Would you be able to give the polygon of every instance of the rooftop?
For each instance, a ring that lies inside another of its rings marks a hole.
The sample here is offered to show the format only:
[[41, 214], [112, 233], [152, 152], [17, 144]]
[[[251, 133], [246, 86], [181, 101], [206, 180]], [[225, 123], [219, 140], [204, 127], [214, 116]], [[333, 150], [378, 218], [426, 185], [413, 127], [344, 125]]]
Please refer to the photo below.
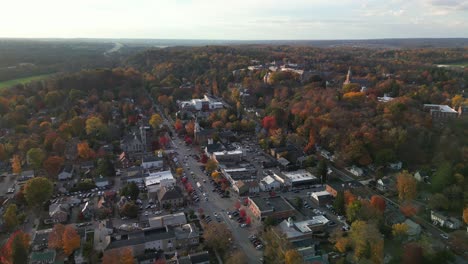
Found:
[[286, 200], [286, 199], [281, 196], [274, 196], [276, 197], [272, 197], [265, 199], [266, 198], [256, 197], [250, 197], [249, 199], [256, 204], [260, 211], [268, 211], [273, 209], [273, 207], [275, 211], [283, 211], [294, 210], [294, 208]]
[[437, 110], [441, 112], [457, 113], [458, 112], [447, 105], [443, 105], [429, 104], [424, 104], [424, 108], [427, 108], [433, 110]]
[[168, 171], [156, 172], [150, 173], [148, 177], [145, 178], [145, 185], [148, 186], [154, 185], [156, 184], [160, 184], [161, 181], [166, 180], [174, 180], [174, 178], [170, 170], [166, 170]]
[[319, 216], [315, 216], [308, 220], [294, 223], [294, 225], [300, 232], [305, 233], [312, 232], [313, 230], [311, 229], [315, 226], [321, 226], [327, 224], [329, 221], [326, 217], [322, 215], [317, 215]]
[[287, 172], [283, 172], [283, 175], [290, 180], [290, 181], [295, 182], [310, 180], [316, 180], [317, 178], [309, 172], [304, 170], [297, 170], [299, 171]]

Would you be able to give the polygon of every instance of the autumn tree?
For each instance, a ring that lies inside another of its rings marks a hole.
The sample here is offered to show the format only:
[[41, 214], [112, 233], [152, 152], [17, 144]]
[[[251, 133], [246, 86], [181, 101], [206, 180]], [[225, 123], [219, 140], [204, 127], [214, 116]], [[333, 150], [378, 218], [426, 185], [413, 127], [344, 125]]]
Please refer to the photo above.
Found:
[[402, 171], [397, 177], [397, 188], [399, 196], [399, 199], [402, 201], [411, 200], [415, 198], [417, 194], [417, 182], [415, 178], [410, 174], [406, 171]]
[[40, 168], [45, 157], [45, 153], [42, 149], [38, 148], [31, 148], [27, 153], [27, 160], [28, 164], [32, 165], [35, 170], [36, 168], [36, 170]]
[[183, 168], [180, 167], [176, 169], [176, 174], [178, 177], [182, 176], [183, 172]]
[[376, 195], [373, 195], [370, 202], [372, 206], [376, 208], [381, 212], [383, 213], [384, 212], [386, 207], [386, 203], [384, 199], [380, 196]]
[[103, 256], [102, 263], [105, 264], [134, 264], [136, 263], [134, 259], [132, 247], [125, 247], [125, 248], [119, 249], [114, 249], [105, 251]]
[[94, 151], [91, 149], [86, 141], [84, 141], [77, 144], [78, 156], [83, 159], [86, 160], [87, 160], [93, 157], [94, 155]]
[[7, 229], [11, 231], [12, 230], [13, 230], [18, 226], [19, 222], [17, 214], [17, 208], [16, 204], [10, 204], [5, 211], [5, 212], [3, 215], [4, 224]]
[[20, 236], [16, 236], [13, 240], [11, 248], [12, 248], [11, 261], [14, 264], [18, 264], [27, 263], [28, 259], [28, 252], [29, 244], [26, 244], [24, 240], [25, 239]]
[[22, 170], [21, 165], [21, 159], [19, 155], [14, 155], [11, 161], [11, 164], [13, 173], [20, 174]]
[[205, 169], [206, 171], [211, 173], [212, 172], [216, 170], [218, 166], [218, 163], [213, 159], [209, 159], [205, 165]]
[[354, 221], [351, 226], [351, 230], [349, 233], [350, 243], [354, 251], [354, 258], [357, 262], [363, 259], [369, 259], [376, 263], [382, 263], [383, 259], [383, 239], [377, 228], [374, 224], [370, 224], [364, 221]]
[[351, 222], [354, 222], [357, 218], [361, 209], [362, 205], [360, 201], [358, 200], [356, 200], [346, 207], [346, 215], [347, 219]]
[[180, 119], [176, 119], [175, 123], [174, 124], [174, 129], [175, 127], [176, 131], [180, 131], [178, 130], [182, 129], [183, 125], [181, 120]]
[[412, 204], [407, 202], [408, 203], [404, 203], [400, 206], [400, 210], [404, 216], [409, 217], [413, 216], [418, 212], [418, 208], [417, 208], [413, 205]]
[[149, 123], [155, 130], [158, 129], [163, 122], [163, 121], [162, 117], [158, 114], [157, 113], [152, 115], [149, 121]]
[[215, 171], [211, 173], [211, 176], [215, 181], [218, 180], [219, 176], [219, 172], [217, 171]]
[[0, 161], [4, 161], [6, 160], [8, 155], [7, 156], [7, 152], [5, 146], [5, 145], [0, 143]]
[[79, 117], [75, 117], [71, 119], [70, 122], [71, 131], [74, 136], [80, 136], [83, 132], [85, 129], [85, 120]]
[[120, 190], [120, 194], [121, 196], [130, 197], [130, 199], [135, 200], [138, 198], [139, 193], [139, 189], [136, 183], [134, 182], [129, 182]]
[[81, 240], [79, 235], [76, 230], [72, 225], [67, 225], [64, 230], [63, 235], [63, 249], [64, 253], [68, 256], [74, 252], [74, 251], [80, 247]]
[[54, 249], [62, 249], [63, 247], [63, 236], [65, 228], [65, 226], [61, 224], [55, 224], [52, 229], [48, 236], [48, 247]]
[[34, 208], [41, 208], [42, 204], [46, 201], [50, 199], [53, 189], [53, 183], [46, 178], [42, 177], [36, 177], [27, 181], [24, 186], [24, 190], [25, 198], [28, 204], [29, 205]]
[[0, 263], [11, 264], [18, 264], [27, 263], [27, 261], [25, 263], [25, 257], [27, 259], [29, 246], [30, 242], [30, 235], [19, 230], [11, 234], [7, 241], [3, 245], [0, 252]]
[[205, 228], [203, 236], [205, 240], [205, 245], [210, 248], [214, 250], [219, 252], [223, 252], [228, 248], [230, 241], [231, 237], [231, 233], [225, 224], [221, 223], [212, 223], [208, 225]]
[[93, 134], [97, 134], [102, 133], [105, 126], [101, 119], [98, 117], [94, 116], [89, 118], [86, 120], [86, 132], [88, 135]]
[[60, 171], [64, 163], [64, 158], [57, 156], [50, 156], [44, 161], [43, 166], [46, 171], [50, 177], [56, 177]]
[[186, 133], [191, 136], [195, 135], [194, 134], [195, 124], [193, 121], [188, 122], [185, 126], [186, 132]]
[[296, 250], [295, 250], [292, 249], [285, 252], [285, 264], [299, 264], [303, 263], [303, 260], [301, 254]]
[[409, 227], [408, 226], [406, 223], [397, 223], [393, 225], [392, 226], [392, 233], [393, 237], [397, 239], [401, 239], [405, 236], [407, 235]]
[[325, 184], [327, 180], [327, 177], [328, 167], [325, 160], [324, 161], [323, 159], [319, 161], [317, 168], [317, 172], [321, 180], [321, 184]]

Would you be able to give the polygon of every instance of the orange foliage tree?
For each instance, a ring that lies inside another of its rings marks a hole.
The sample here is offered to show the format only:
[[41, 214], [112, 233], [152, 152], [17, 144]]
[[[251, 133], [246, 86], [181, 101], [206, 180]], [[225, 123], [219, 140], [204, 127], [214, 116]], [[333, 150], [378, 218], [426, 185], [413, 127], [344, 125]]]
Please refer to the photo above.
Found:
[[133, 253], [132, 248], [128, 247], [126, 247], [118, 250], [116, 249], [105, 251], [103, 256], [102, 263], [105, 264], [117, 264], [115, 263], [122, 264], [134, 264], [135, 262], [133, 255]]
[[468, 224], [468, 207], [466, 207], [465, 209], [464, 207], [463, 214], [463, 219], [466, 224]]
[[399, 199], [403, 201], [407, 200], [411, 200], [415, 198], [417, 194], [417, 182], [415, 178], [410, 175], [407, 171], [402, 171], [397, 177], [397, 188], [399, 195]]
[[44, 168], [47, 172], [50, 177], [54, 177], [57, 176], [60, 171], [61, 168], [64, 163], [64, 158], [57, 156], [51, 156], [44, 161], [43, 166]]
[[55, 224], [52, 230], [49, 234], [48, 239], [48, 247], [51, 248], [55, 249], [59, 249], [63, 248], [63, 235], [65, 228], [65, 226], [61, 224]]
[[72, 225], [67, 225], [63, 233], [63, 249], [64, 253], [68, 256], [80, 247], [81, 240], [79, 235], [76, 230]]
[[22, 247], [26, 252], [23, 252], [27, 254], [27, 249], [29, 248], [30, 237], [29, 234], [23, 232], [23, 231], [19, 230], [10, 235], [10, 236], [6, 242], [3, 246], [0, 251], [0, 263], [5, 264], [11, 264], [20, 263], [15, 258], [15, 242], [19, 242]]
[[12, 171], [17, 174], [21, 173], [22, 169], [21, 168], [21, 159], [19, 155], [14, 155], [11, 161]]
[[406, 217], [410, 217], [414, 215], [418, 212], [418, 209], [416, 207], [409, 203], [406, 203], [400, 206], [400, 210]]
[[93, 157], [94, 157], [94, 152], [89, 146], [87, 142], [83, 141], [83, 142], [77, 144], [77, 148], [79, 157], [85, 160], [87, 160]]
[[380, 196], [376, 195], [373, 195], [370, 202], [373, 207], [377, 208], [380, 212], [384, 212], [386, 207], [386, 203], [384, 199]]
[[356, 196], [353, 194], [348, 190], [346, 190], [345, 192], [344, 190], [345, 206], [351, 205], [350, 204], [356, 200]]

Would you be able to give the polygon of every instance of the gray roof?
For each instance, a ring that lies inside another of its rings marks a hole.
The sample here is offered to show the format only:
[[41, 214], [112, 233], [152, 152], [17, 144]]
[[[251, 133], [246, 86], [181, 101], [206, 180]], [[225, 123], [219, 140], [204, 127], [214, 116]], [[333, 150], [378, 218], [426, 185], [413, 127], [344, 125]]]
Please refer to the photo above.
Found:
[[164, 187], [159, 190], [158, 195], [158, 200], [160, 201], [171, 200], [176, 199], [183, 198], [182, 192], [180, 187], [176, 186], [172, 186], [174, 187]]
[[122, 239], [118, 240], [114, 237], [111, 238], [111, 243], [107, 249], [112, 249], [141, 244], [148, 242], [162, 240], [171, 239], [175, 238], [175, 233], [173, 229], [164, 227], [162, 228], [151, 228], [134, 232], [129, 233], [122, 235]]

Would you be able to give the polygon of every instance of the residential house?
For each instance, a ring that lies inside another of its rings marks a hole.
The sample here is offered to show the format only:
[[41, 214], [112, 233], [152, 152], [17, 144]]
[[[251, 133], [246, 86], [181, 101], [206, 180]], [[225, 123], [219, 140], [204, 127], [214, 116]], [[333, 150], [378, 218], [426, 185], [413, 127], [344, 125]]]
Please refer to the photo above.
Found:
[[420, 225], [416, 223], [410, 219], [406, 219], [404, 222], [408, 227], [408, 228], [407, 232], [408, 236], [413, 237], [418, 237], [421, 233], [422, 230]]
[[414, 178], [419, 182], [428, 182], [429, 180], [429, 176], [424, 174], [423, 172], [418, 171], [414, 174]]
[[376, 185], [377, 189], [383, 192], [384, 192], [390, 189], [391, 185], [391, 181], [387, 178], [382, 178], [378, 180]]
[[95, 165], [94, 166], [94, 161], [84, 161], [79, 164], [80, 165], [80, 169], [83, 173], [84, 172], [94, 169]]
[[456, 229], [460, 228], [462, 224], [461, 221], [453, 217], [449, 217], [445, 216], [440, 213], [435, 211], [431, 211], [431, 221], [432, 219], [434, 225], [438, 225], [451, 229]]
[[109, 178], [107, 177], [105, 177], [101, 175], [95, 179], [95, 183], [97, 187], [103, 188], [109, 186], [110, 184]]
[[157, 196], [159, 202], [162, 207], [175, 207], [182, 206], [184, 202], [184, 199], [181, 188], [177, 186], [166, 186], [168, 187], [163, 187], [158, 191]]
[[364, 174], [364, 173], [363, 169], [356, 166], [353, 166], [349, 168], [346, 169], [355, 176], [360, 177]]
[[59, 222], [62, 223], [66, 222], [68, 219], [69, 214], [70, 210], [70, 206], [68, 204], [64, 204], [54, 203], [49, 206], [49, 217], [54, 220]]
[[125, 169], [130, 167], [131, 165], [131, 163], [126, 152], [122, 152], [119, 156], [118, 161], [118, 165], [119, 163], [120, 167]]
[[211, 263], [210, 260], [209, 252], [207, 251], [202, 251], [204, 252], [193, 253], [195, 254], [190, 254], [186, 256], [179, 256], [177, 262], [177, 264], [209, 264]]
[[73, 165], [69, 164], [68, 164], [64, 166], [63, 166], [62, 170], [58, 175], [58, 180], [68, 180], [72, 178], [73, 177], [74, 169]]
[[247, 183], [249, 188], [249, 193], [251, 194], [255, 194], [259, 192], [260, 190], [259, 185], [257, 181], [251, 181]]
[[447, 105], [446, 105], [425, 104], [424, 105], [424, 110], [430, 112], [431, 117], [434, 124], [439, 125], [443, 124], [452, 119], [458, 118], [459, 114], [458, 112]]
[[187, 224], [187, 220], [184, 212], [181, 212], [173, 214], [152, 217], [148, 219], [149, 223], [150, 228], [158, 228], [168, 226], [178, 226], [182, 225]]
[[268, 175], [261, 180], [259, 184], [261, 190], [264, 191], [278, 190], [281, 186], [281, 184], [272, 177], [273, 176]]
[[143, 152], [145, 149], [145, 145], [143, 145], [142, 139], [140, 135], [135, 133], [132, 134], [124, 136], [120, 142], [120, 146], [121, 150], [128, 153], [132, 153]]
[[194, 223], [187, 223], [189, 224], [185, 224], [175, 227], [174, 226], [174, 231], [176, 238], [175, 246], [178, 249], [192, 248], [198, 246], [200, 243], [200, 233], [198, 229]]
[[336, 197], [338, 193], [338, 192], [342, 191], [343, 193], [344, 191], [362, 187], [364, 186], [359, 182], [357, 181], [348, 181], [350, 182], [338, 183], [327, 183], [326, 186], [326, 191], [330, 193], [333, 197]]
[[399, 162], [390, 163], [389, 162], [388, 167], [393, 170], [401, 170], [402, 168], [403, 163], [401, 161], [397, 161]]
[[18, 180], [19, 182], [23, 182], [33, 178], [35, 177], [35, 174], [33, 170], [28, 170], [26, 171], [22, 171], [20, 175], [20, 178]]

